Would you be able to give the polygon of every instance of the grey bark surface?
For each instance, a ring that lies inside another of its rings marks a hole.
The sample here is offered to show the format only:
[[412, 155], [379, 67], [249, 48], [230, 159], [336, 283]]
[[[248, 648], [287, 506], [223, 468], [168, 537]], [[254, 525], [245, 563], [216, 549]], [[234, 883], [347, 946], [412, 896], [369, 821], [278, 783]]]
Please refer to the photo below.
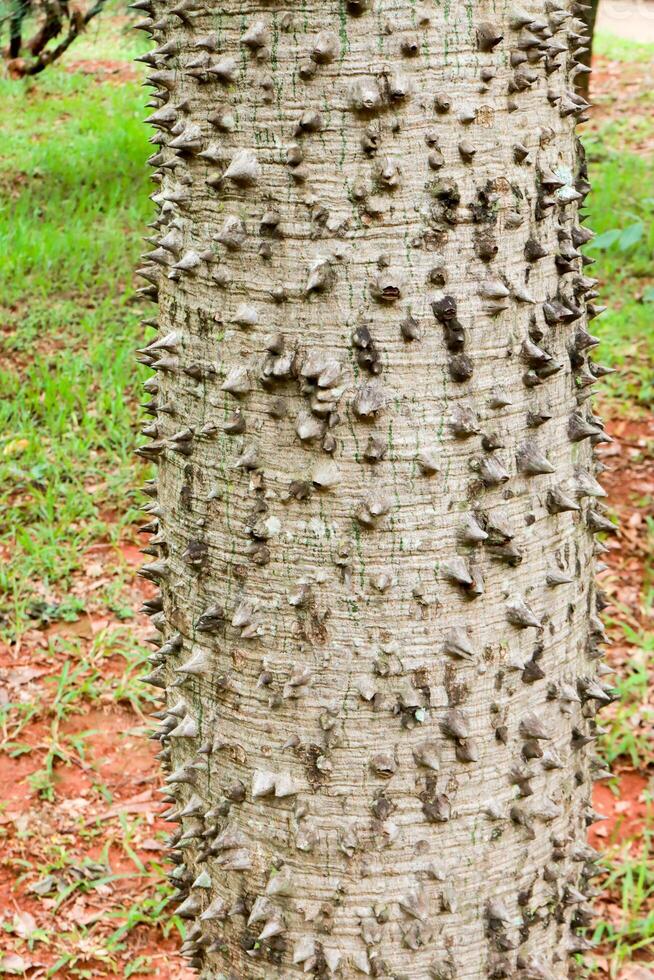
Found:
[[159, 464], [158, 482], [148, 485], [152, 557], [142, 573], [162, 586], [162, 599], [147, 604], [161, 638], [149, 680], [165, 692], [158, 731], [171, 806], [176, 883], [189, 930], [183, 950], [203, 978], [377, 977], [400, 978], [561, 978], [573, 975], [570, 953], [581, 949], [595, 855], [586, 843], [597, 706], [610, 697], [599, 663], [602, 631], [592, 577], [597, 531], [607, 531], [592, 449], [606, 437], [586, 398], [602, 370], [589, 361], [595, 282], [584, 269], [581, 205], [589, 188], [574, 128], [587, 108], [573, 89], [583, 30], [578, 7], [554, 0], [523, 3], [306, 0], [301, 3], [137, 0], [157, 46], [150, 56], [158, 216], [144, 270], [147, 295], [158, 301], [157, 336], [140, 354], [157, 372], [148, 383], [151, 442], [141, 453]]

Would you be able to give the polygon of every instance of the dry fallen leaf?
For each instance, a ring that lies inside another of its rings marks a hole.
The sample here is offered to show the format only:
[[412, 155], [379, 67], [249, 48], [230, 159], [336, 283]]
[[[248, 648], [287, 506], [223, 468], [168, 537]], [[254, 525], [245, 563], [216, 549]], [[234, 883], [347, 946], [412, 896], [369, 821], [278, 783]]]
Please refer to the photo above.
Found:
[[10, 953], [0, 957], [0, 973], [13, 974], [24, 974], [32, 965], [30, 961], [17, 954]]
[[30, 681], [47, 673], [47, 669], [42, 669], [24, 665], [0, 671], [0, 675], [6, 683], [8, 687], [19, 687], [30, 682]]
[[30, 912], [18, 910], [13, 917], [13, 927], [16, 934], [22, 938], [26, 938], [32, 934], [38, 926], [34, 917]]
[[3, 450], [3, 455], [6, 456], [19, 455], [29, 445], [29, 441], [26, 439], [14, 439], [6, 444]]
[[654, 980], [654, 972], [646, 967], [635, 964], [632, 964], [623, 969], [618, 976], [618, 980]]

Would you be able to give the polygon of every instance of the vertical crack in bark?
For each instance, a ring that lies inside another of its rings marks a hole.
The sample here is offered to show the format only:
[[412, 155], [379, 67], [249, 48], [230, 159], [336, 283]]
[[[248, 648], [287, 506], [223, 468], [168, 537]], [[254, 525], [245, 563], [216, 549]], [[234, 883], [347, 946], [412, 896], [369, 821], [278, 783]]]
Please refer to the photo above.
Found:
[[158, 481], [147, 485], [150, 541], [144, 575], [163, 587], [148, 609], [161, 636], [149, 681], [164, 692], [157, 733], [167, 777], [178, 913], [190, 922], [183, 951], [204, 978], [341, 977], [557, 979], [573, 975], [569, 954], [582, 949], [595, 855], [585, 844], [590, 781], [601, 773], [592, 753], [596, 709], [612, 697], [600, 662], [602, 601], [590, 578], [599, 534], [613, 529], [603, 512], [592, 447], [607, 438], [587, 399], [603, 368], [591, 361], [597, 290], [580, 249], [591, 236], [582, 223], [588, 183], [575, 128], [588, 108], [573, 88], [585, 39], [579, 4], [553, 0], [417, 4], [411, 0], [303, 0], [302, 4], [137, 0], [157, 45], [149, 56], [157, 213], [143, 270], [146, 295], [159, 304], [155, 339], [139, 354], [156, 372], [147, 383], [150, 443], [140, 451], [159, 465]]

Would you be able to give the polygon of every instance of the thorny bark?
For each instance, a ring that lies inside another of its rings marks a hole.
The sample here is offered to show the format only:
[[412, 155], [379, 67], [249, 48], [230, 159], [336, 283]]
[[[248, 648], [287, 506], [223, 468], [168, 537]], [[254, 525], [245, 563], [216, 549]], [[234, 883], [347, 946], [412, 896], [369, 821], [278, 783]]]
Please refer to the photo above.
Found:
[[142, 573], [162, 585], [162, 599], [146, 603], [161, 638], [149, 681], [166, 692], [158, 731], [168, 786], [179, 913], [190, 921], [184, 952], [205, 978], [341, 977], [444, 978], [562, 978], [573, 974], [569, 953], [582, 949], [595, 854], [585, 843], [591, 780], [601, 774], [592, 752], [597, 707], [610, 698], [601, 664], [601, 599], [592, 582], [594, 534], [613, 527], [602, 513], [592, 447], [606, 438], [586, 399], [602, 368], [589, 360], [596, 281], [584, 273], [582, 207], [589, 185], [574, 129], [588, 107], [573, 91], [583, 30], [580, 5], [559, 0], [416, 3], [411, 0], [306, 0], [301, 4], [247, 0], [206, 7], [203, 0], [137, 0], [157, 46], [150, 56], [158, 213], [144, 270], [147, 295], [159, 303], [156, 338], [140, 354], [157, 372], [147, 384], [153, 420], [142, 455], [159, 463], [159, 482], [148, 485], [152, 559]]

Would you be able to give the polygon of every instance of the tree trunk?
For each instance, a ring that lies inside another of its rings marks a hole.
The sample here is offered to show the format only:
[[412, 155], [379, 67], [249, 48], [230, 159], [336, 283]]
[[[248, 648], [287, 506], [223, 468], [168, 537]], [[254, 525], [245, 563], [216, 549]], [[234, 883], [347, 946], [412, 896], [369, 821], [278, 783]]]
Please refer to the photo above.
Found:
[[146, 604], [163, 639], [149, 681], [166, 691], [158, 729], [174, 821], [174, 872], [189, 930], [183, 949], [204, 978], [376, 977], [399, 978], [559, 978], [572, 976], [571, 951], [581, 949], [594, 852], [586, 846], [596, 708], [609, 698], [599, 662], [602, 631], [592, 577], [595, 532], [612, 528], [600, 509], [592, 447], [606, 438], [586, 399], [600, 369], [589, 364], [595, 281], [586, 276], [579, 248], [589, 237], [579, 211], [589, 186], [574, 130], [587, 108], [572, 90], [582, 24], [563, 0], [539, 0], [416, 4], [414, 0], [241, 0], [206, 8], [200, 0], [137, 0], [159, 47], [150, 55], [158, 216], [144, 273], [159, 304], [158, 337], [141, 354], [156, 371], [144, 455], [159, 462], [158, 484], [149, 484], [152, 539], [144, 575], [162, 585], [163, 599]]
[[592, 55], [595, 27], [599, 6], [599, 0], [590, 0], [583, 11], [582, 16], [585, 23], [588, 40], [585, 45], [586, 50], [580, 53], [580, 61], [585, 70], [577, 76], [576, 80], [577, 86], [577, 91], [583, 98], [588, 98], [589, 90], [590, 71], [592, 60]]

